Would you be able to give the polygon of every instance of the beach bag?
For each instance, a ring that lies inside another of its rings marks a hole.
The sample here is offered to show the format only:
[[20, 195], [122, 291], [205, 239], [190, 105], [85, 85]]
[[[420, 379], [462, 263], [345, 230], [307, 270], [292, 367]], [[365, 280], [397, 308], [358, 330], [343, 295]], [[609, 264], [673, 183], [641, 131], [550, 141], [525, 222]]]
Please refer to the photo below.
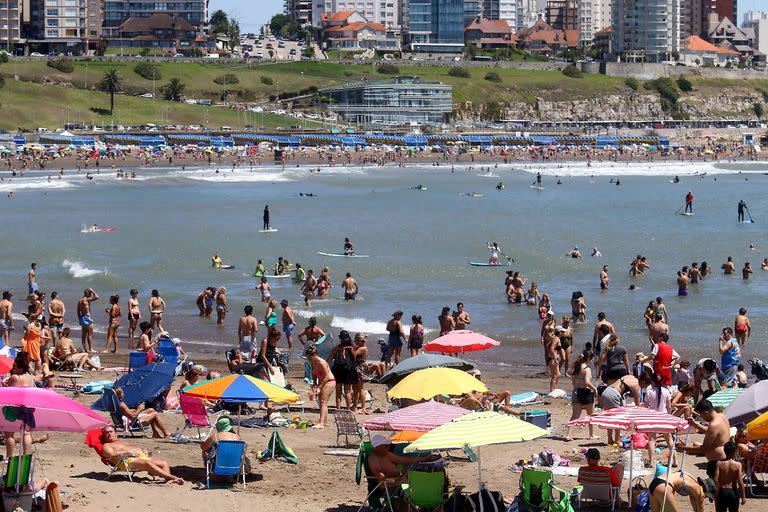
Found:
[[[649, 499], [648, 486], [645, 480], [641, 477], [635, 477], [632, 481], [630, 487], [630, 503], [639, 503], [640, 496], [644, 494], [645, 496], [646, 507], [650, 507], [649, 503]], [[634, 512], [642, 512], [638, 511], [636, 507]], [[650, 508], [647, 509], [649, 512]]]
[[651, 512], [650, 501], [649, 497], [649, 493], [647, 490], [638, 494], [635, 500], [635, 504], [633, 512]]
[[340, 371], [348, 374], [356, 371], [356, 365], [351, 346], [339, 346], [333, 361], [332, 370], [335, 373]]
[[541, 466], [551, 467], [555, 467], [560, 465], [561, 457], [559, 454], [551, 450], [540, 451], [538, 454]]
[[469, 511], [478, 512], [481, 510], [480, 501], [482, 498], [482, 512], [505, 512], [506, 508], [501, 493], [497, 491], [490, 491], [484, 488], [480, 492], [468, 495]]
[[634, 433], [631, 440], [633, 445], [634, 449], [643, 449], [647, 446], [649, 442], [649, 438], [647, 434], [643, 433]]

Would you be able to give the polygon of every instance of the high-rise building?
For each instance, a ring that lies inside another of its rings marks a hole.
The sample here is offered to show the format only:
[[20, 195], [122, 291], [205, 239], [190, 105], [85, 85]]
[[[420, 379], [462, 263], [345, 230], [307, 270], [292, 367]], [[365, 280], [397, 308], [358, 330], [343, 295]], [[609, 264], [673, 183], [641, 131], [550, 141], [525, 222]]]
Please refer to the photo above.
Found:
[[553, 28], [557, 30], [579, 30], [579, 20], [578, 13], [579, 5], [578, 0], [548, 0], [545, 9], [545, 21]]
[[502, 20], [507, 22], [514, 32], [524, 26], [524, 5], [522, 0], [483, 0], [483, 17], [492, 20]]
[[31, 20], [29, 36], [30, 42], [46, 44], [47, 50], [72, 51], [78, 46], [81, 50], [87, 35], [87, 0], [31, 0]]
[[[319, 16], [314, 16], [314, 4], [313, 0], [284, 0], [284, 13], [301, 26], [313, 26], [317, 23], [319, 23]], [[324, 2], [320, 2], [321, 6]]]
[[606, 28], [611, 26], [611, 4], [610, 0], [578, 0], [578, 10], [580, 45], [584, 46], [592, 44], [593, 37], [598, 32]]
[[483, 16], [483, 0], [464, 0], [464, 28], [470, 24], [475, 20]]
[[[322, 4], [322, 9], [324, 13], [332, 13], [344, 11], [355, 11], [361, 15], [368, 21], [383, 24], [387, 29], [399, 28], [401, 24], [401, 19], [400, 8], [401, 0], [314, 0], [315, 3]], [[318, 21], [313, 20], [311, 24], [318, 27], [320, 18], [314, 10], [311, 16]], [[313, 2], [298, 0], [286, 0], [286, 6], [290, 2], [295, 2], [312, 5]]]
[[768, 12], [761, 12], [747, 11], [744, 16], [743, 26], [754, 30], [755, 34], [755, 38], [754, 49], [764, 54], [768, 54]]
[[405, 0], [403, 7], [403, 30], [406, 35], [406, 41], [416, 51], [443, 52], [458, 52], [463, 51], [464, 37], [464, 0]]
[[680, 0], [615, 0], [612, 9], [612, 51], [626, 60], [658, 62], [668, 60], [672, 54], [680, 49]]
[[208, 0], [190, 0], [180, 1], [150, 0], [137, 1], [133, 0], [103, 0], [104, 17], [103, 22], [103, 34], [109, 36], [116, 36], [118, 27], [129, 18], [146, 18], [158, 13], [163, 13], [173, 17], [183, 18], [190, 22], [201, 35], [207, 31], [208, 11]]
[[[706, 34], [710, 33], [718, 23], [719, 24], [725, 17], [737, 24], [738, 20], [737, 9], [737, 0], [701, 0], [702, 4], [701, 10], [703, 29]], [[710, 14], [717, 14], [716, 18]]]
[[29, 22], [29, 0], [0, 0], [0, 49], [9, 53], [14, 53], [24, 41], [22, 29], [23, 31], [24, 15]]

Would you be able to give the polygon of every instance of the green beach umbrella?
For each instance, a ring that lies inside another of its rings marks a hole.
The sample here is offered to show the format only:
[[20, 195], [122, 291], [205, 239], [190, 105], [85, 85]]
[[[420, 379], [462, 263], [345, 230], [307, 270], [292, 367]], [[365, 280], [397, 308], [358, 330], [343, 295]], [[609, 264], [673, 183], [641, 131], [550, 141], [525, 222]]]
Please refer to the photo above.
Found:
[[724, 409], [730, 405], [744, 390], [744, 388], [726, 388], [711, 395], [708, 399], [714, 407]]

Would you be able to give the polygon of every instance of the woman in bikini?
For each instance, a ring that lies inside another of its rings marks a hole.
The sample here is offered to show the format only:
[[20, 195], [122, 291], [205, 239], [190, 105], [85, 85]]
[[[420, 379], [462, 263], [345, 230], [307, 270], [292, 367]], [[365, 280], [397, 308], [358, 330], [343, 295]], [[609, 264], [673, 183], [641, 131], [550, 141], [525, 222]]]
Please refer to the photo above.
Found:
[[424, 328], [421, 316], [417, 315], [412, 315], [412, 325], [410, 329], [408, 340], [408, 346], [411, 357], [418, 355], [422, 351], [424, 338]]
[[403, 340], [405, 337], [404, 329], [402, 323], [403, 312], [398, 310], [399, 311], [394, 312], [391, 319], [387, 323], [386, 329], [389, 333], [388, 342], [388, 357], [386, 362], [388, 366], [390, 362], [390, 357], [394, 356], [394, 364], [396, 365], [400, 362], [400, 358], [403, 345]]
[[544, 348], [545, 364], [548, 368], [550, 372], [550, 392], [555, 389], [560, 376], [559, 363], [559, 359], [560, 341], [555, 332], [556, 322], [554, 314], [550, 312], [546, 316], [541, 329], [541, 342]]
[[[574, 363], [571, 373], [571, 378], [573, 386], [572, 405], [572, 413], [570, 421], [578, 419], [584, 410], [590, 416], [594, 411], [594, 404], [597, 394], [597, 390], [592, 381], [591, 369], [587, 363], [591, 358], [585, 359], [580, 355]], [[597, 438], [594, 433], [592, 424], [589, 424], [589, 435], [592, 440]], [[570, 433], [571, 427], [566, 428], [566, 440], [570, 441], [572, 439]]]
[[220, 287], [216, 296], [217, 325], [223, 325], [226, 314], [228, 310], [226, 295], [226, 287]]
[[119, 305], [119, 295], [115, 294], [110, 297], [110, 307], [105, 310], [109, 317], [109, 323], [107, 332], [106, 345], [102, 353], [109, 353], [110, 344], [114, 345], [113, 353], [118, 353], [118, 338], [117, 333], [120, 323], [121, 314], [121, 309]]
[[319, 327], [317, 325], [317, 321], [315, 317], [310, 317], [308, 320], [308, 324], [306, 328], [301, 331], [298, 336], [302, 344], [311, 343], [318, 341], [321, 337], [325, 335], [324, 331]]
[[586, 311], [587, 307], [584, 300], [583, 293], [580, 291], [576, 291], [572, 293], [571, 303], [572, 311], [572, 315], [575, 322], [582, 323], [586, 322]]
[[259, 283], [256, 287], [257, 290], [260, 290], [261, 294], [261, 303], [268, 303], [270, 299], [271, 294], [270, 292], [271, 288], [266, 277], [262, 276]]
[[305, 355], [310, 363], [312, 371], [313, 381], [313, 388], [316, 389], [320, 412], [319, 423], [312, 428], [326, 428], [328, 425], [328, 405], [330, 398], [335, 393], [336, 383], [335, 379], [327, 362], [318, 355], [316, 347], [311, 345], [305, 349]]
[[130, 297], [128, 301], [129, 315], [129, 321], [128, 336], [131, 341], [135, 338], [135, 332], [141, 318], [140, 309], [140, 305], [138, 299], [138, 291], [135, 289], [130, 289]]
[[159, 295], [159, 290], [153, 289], [151, 293], [151, 298], [149, 303], [150, 315], [150, 323], [153, 328], [157, 327], [158, 331], [160, 332], [164, 331], [162, 324], [162, 319], [165, 308], [165, 302]]

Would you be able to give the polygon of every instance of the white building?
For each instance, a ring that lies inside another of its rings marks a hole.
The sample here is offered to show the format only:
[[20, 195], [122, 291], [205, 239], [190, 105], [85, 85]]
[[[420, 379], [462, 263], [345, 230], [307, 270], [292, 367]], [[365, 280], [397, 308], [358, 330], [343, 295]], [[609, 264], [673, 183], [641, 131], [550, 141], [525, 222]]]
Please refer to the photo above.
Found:
[[680, 0], [617, 0], [613, 3], [612, 12], [612, 52], [626, 61], [634, 61], [659, 62], [670, 60], [671, 54], [680, 51]]
[[544, 17], [547, 0], [520, 0], [522, 7], [522, 25], [525, 27], [530, 27], [534, 25], [539, 17]]
[[753, 28], [755, 33], [755, 40], [754, 49], [764, 54], [768, 54], [768, 12], [761, 12], [749, 11], [745, 13], [743, 26]]
[[482, 17], [491, 20], [501, 20], [506, 21], [513, 30], [516, 31], [526, 26], [524, 18], [524, 0], [483, 0]]
[[24, 42], [22, 35], [22, 29], [23, 21], [29, 21], [29, 2], [20, 0], [2, 0], [0, 3], [0, 50], [10, 53], [14, 52], [17, 46]]
[[401, 19], [400, 6], [401, 0], [323, 0], [324, 4], [323, 8], [325, 13], [333, 13], [343, 11], [355, 11], [361, 14], [367, 21], [383, 24], [387, 29], [399, 28], [401, 24]]
[[605, 28], [611, 26], [611, 0], [579, 0], [578, 5], [579, 28], [580, 44], [584, 46], [591, 44], [593, 38], [596, 33]]

